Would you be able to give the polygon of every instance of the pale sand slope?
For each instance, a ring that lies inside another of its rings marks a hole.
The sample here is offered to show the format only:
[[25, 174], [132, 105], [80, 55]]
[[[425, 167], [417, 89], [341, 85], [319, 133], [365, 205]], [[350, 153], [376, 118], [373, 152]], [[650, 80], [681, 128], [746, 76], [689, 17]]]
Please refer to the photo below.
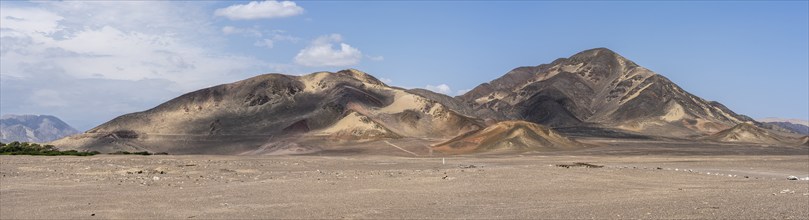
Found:
[[[0, 156], [0, 219], [37, 218], [71, 218], [94, 219], [122, 218], [185, 219], [288, 218], [615, 218], [807, 218], [809, 214], [809, 181], [787, 181], [785, 175], [809, 176], [809, 162], [806, 155], [798, 156], [549, 156], [513, 155], [481, 158], [469, 157], [447, 157], [447, 164], [441, 164], [441, 158], [415, 158], [372, 156], [339, 157], [289, 156], [105, 156], [87, 157], [54, 157]], [[606, 166], [602, 168], [563, 168], [552, 165], [585, 162]]]

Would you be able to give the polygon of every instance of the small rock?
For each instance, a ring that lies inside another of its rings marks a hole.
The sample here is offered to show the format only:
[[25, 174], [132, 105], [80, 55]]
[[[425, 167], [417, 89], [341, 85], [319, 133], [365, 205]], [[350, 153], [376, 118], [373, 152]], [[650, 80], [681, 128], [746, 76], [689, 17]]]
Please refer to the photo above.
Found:
[[156, 176], [155, 177], [154, 175], [153, 180], [157, 181], [161, 179], [160, 178]]
[[789, 176], [788, 175], [787, 180], [799, 180], [799, 178], [795, 176]]

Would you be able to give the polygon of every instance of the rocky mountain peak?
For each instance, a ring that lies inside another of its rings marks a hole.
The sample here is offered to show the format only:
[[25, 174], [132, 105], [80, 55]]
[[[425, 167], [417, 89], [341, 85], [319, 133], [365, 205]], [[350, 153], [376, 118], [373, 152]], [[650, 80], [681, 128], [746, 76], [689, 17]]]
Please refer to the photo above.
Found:
[[561, 58], [550, 63], [532, 67], [522, 67], [514, 69], [503, 76], [488, 83], [484, 83], [458, 98], [475, 108], [477, 114], [501, 120], [525, 120], [554, 127], [579, 126], [586, 124], [607, 124], [634, 131], [666, 130], [658, 127], [668, 127], [667, 123], [676, 127], [686, 127], [677, 136], [694, 132], [702, 134], [715, 132], [748, 120], [745, 116], [738, 115], [720, 105], [714, 104], [687, 92], [666, 78], [638, 65], [632, 61], [606, 48], [594, 48], [577, 53], [567, 58]]
[[0, 141], [5, 143], [13, 141], [30, 142], [36, 142], [38, 143], [50, 141], [80, 132], [55, 116], [47, 115], [3, 115], [0, 119]]

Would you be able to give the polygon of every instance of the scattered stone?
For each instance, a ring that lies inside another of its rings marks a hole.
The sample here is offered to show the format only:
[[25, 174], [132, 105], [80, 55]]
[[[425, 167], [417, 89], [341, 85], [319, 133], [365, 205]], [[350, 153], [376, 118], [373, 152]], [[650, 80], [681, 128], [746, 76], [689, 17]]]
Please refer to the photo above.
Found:
[[787, 180], [799, 180], [799, 178], [795, 176], [789, 176], [788, 175]]
[[154, 175], [153, 180], [156, 181], [160, 180], [160, 178], [156, 176], [155, 177]]
[[779, 192], [782, 194], [793, 194], [796, 192], [788, 189], [785, 189]]
[[459, 165], [460, 168], [465, 168], [463, 169], [471, 168], [475, 168], [478, 166], [472, 165]]

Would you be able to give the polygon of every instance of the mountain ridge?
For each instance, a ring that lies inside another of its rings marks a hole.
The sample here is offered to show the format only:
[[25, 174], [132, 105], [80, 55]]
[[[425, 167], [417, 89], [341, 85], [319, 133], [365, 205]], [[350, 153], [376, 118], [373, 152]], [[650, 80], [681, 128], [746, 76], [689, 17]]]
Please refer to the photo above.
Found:
[[[504, 149], [496, 143], [506, 142], [524, 145], [565, 145], [575, 145], [575, 141], [554, 130], [558, 128], [575, 133], [579, 137], [588, 132], [605, 132], [620, 136], [640, 136], [682, 139], [712, 135], [748, 123], [755, 127], [762, 124], [746, 116], [735, 113], [720, 103], [706, 100], [685, 91], [665, 77], [645, 68], [606, 48], [595, 48], [533, 67], [518, 67], [487, 83], [483, 83], [463, 95], [452, 97], [422, 89], [405, 89], [388, 85], [369, 74], [352, 68], [335, 72], [317, 72], [305, 75], [264, 74], [187, 93], [145, 111], [123, 115], [81, 134], [58, 140], [52, 143], [82, 150], [143, 150], [187, 154], [296, 154], [339, 150], [332, 145], [376, 143], [398, 147], [387, 141], [409, 140], [437, 144], [475, 134], [488, 139], [479, 146], [465, 145], [463, 152], [475, 152]], [[460, 152], [448, 142], [439, 147], [429, 148], [447, 152]], [[517, 138], [512, 134], [524, 134], [529, 136]], [[575, 149], [556, 146], [560, 149]]]

